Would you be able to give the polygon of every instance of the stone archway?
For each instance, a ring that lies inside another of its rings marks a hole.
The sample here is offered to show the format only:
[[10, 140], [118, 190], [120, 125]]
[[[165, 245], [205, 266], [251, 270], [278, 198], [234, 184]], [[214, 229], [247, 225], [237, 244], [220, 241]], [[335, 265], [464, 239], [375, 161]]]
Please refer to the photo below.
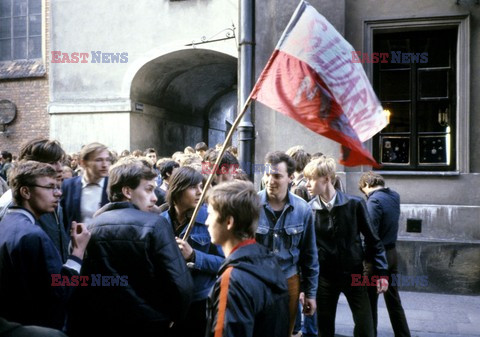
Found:
[[194, 146], [197, 142], [204, 141], [210, 146], [214, 146], [218, 142], [223, 140], [229, 124], [236, 115], [237, 103], [236, 87], [237, 83], [237, 58], [211, 50], [199, 49], [189, 49], [176, 51], [153, 59], [138, 70], [132, 81], [130, 95], [133, 107], [131, 117], [131, 139], [132, 149], [137, 148], [155, 147], [160, 156], [166, 156], [187, 146]]

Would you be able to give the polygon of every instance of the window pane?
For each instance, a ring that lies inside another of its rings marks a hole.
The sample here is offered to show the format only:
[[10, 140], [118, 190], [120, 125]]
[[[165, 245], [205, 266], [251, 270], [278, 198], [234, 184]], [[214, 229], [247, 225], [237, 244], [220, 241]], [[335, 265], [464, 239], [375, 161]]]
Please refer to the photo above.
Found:
[[29, 36], [32, 36], [41, 35], [41, 15], [30, 15], [29, 18]]
[[381, 163], [408, 165], [410, 161], [409, 158], [410, 141], [409, 137], [381, 137]]
[[382, 103], [384, 110], [390, 110], [390, 122], [387, 127], [382, 130], [382, 133], [393, 132], [410, 132], [410, 125], [411, 121], [410, 114], [410, 103], [407, 102], [403, 103]]
[[[416, 46], [417, 52], [428, 52], [428, 62], [423, 64], [419, 64], [420, 67], [450, 67], [450, 55], [451, 49], [446, 44], [446, 39], [445, 37], [452, 34], [456, 34], [456, 31], [448, 30], [450, 31], [440, 31], [441, 36], [438, 35], [438, 33], [433, 36], [427, 36], [427, 34], [421, 34], [416, 42]], [[426, 33], [431, 34], [430, 31]]]
[[448, 98], [448, 70], [433, 70], [429, 71], [423, 70], [418, 70], [419, 81], [418, 79], [419, 87], [419, 99], [428, 98]]
[[41, 14], [41, 0], [29, 0], [28, 9], [29, 7], [29, 14]]
[[4, 61], [11, 60], [11, 40], [9, 39], [5, 40], [0, 40], [0, 61]]
[[14, 17], [13, 20], [13, 37], [15, 38], [22, 37], [26, 37], [26, 17]]
[[11, 0], [0, 0], [0, 17], [11, 17]]
[[29, 38], [28, 55], [29, 60], [30, 59], [41, 58], [41, 50], [42, 52], [41, 43], [41, 37], [31, 37], [33, 38]]
[[13, 3], [13, 16], [23, 16], [27, 15], [27, 0], [14, 0]]
[[410, 68], [410, 64], [396, 63], [392, 63], [392, 52], [400, 52], [401, 54], [405, 53], [410, 52], [410, 41], [407, 39], [394, 38], [390, 39], [386, 39], [379, 42], [379, 53], [388, 53], [387, 63], [379, 63], [382, 70], [383, 69]]
[[429, 101], [417, 102], [417, 123], [419, 132], [446, 132], [446, 128], [448, 127], [451, 122], [451, 115], [449, 110], [449, 106], [448, 102]]
[[392, 70], [388, 71], [380, 71], [380, 100], [410, 100], [410, 70], [399, 70], [395, 71]]
[[10, 18], [6, 18], [4, 19], [0, 19], [0, 38], [11, 38], [11, 20]]
[[15, 60], [22, 59], [26, 59], [27, 57], [27, 42], [26, 38], [21, 38], [19, 39], [13, 39], [13, 57]]
[[419, 164], [429, 165], [448, 164], [447, 159], [447, 136], [444, 135], [440, 136], [419, 136]]

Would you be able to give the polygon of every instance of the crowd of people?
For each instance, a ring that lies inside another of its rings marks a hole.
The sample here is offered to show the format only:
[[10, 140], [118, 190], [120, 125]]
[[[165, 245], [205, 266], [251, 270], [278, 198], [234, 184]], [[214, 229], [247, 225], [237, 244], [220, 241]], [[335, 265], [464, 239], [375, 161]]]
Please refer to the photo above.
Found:
[[[97, 142], [84, 145], [78, 153], [66, 154], [57, 140], [36, 139], [24, 144], [16, 158], [6, 151], [1, 151], [0, 191], [0, 336], [216, 336], [288, 336], [302, 331], [303, 336], [334, 336], [336, 307], [341, 292], [346, 296], [355, 322], [354, 336], [376, 337], [378, 294], [384, 293], [395, 336], [411, 336], [396, 286], [389, 285], [390, 276], [397, 273], [396, 244], [400, 211], [400, 196], [386, 186], [382, 176], [373, 172], [363, 173], [358, 185], [367, 200], [346, 193], [341, 179], [337, 176], [335, 159], [321, 153], [309, 154], [300, 146], [268, 153], [262, 166], [261, 190], [257, 191], [249, 179], [250, 169], [238, 162], [236, 148], [229, 147], [216, 167], [222, 144], [210, 149], [202, 142], [161, 159], [153, 149], [117, 152]], [[203, 187], [210, 172], [215, 176], [204, 203], [200, 204]], [[356, 275], [361, 275], [362, 283], [351, 282]], [[198, 204], [199, 210], [193, 222], [192, 216]]]

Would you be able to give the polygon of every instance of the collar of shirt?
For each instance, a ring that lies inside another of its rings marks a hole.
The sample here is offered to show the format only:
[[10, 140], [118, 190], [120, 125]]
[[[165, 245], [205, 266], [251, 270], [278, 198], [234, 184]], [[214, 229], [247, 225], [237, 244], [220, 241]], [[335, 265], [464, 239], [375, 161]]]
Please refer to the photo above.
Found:
[[95, 182], [87, 182], [85, 175], [83, 175], [81, 179], [82, 185], [82, 189], [83, 189], [89, 185], [95, 185], [99, 186], [103, 189], [105, 181], [105, 177], [102, 178]]
[[320, 199], [321, 201], [329, 211], [332, 209], [335, 203], [336, 198], [337, 194], [336, 192], [335, 194], [330, 201], [327, 202], [321, 198]]

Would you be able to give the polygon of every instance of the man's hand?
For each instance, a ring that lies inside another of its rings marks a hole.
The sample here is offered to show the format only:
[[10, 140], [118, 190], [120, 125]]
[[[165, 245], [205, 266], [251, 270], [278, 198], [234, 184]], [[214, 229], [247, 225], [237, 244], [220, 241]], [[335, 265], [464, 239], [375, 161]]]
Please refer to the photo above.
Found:
[[377, 282], [377, 292], [378, 294], [383, 293], [385, 293], [388, 289], [389, 284], [387, 279], [381, 277]]
[[84, 253], [91, 237], [91, 232], [86, 228], [85, 224], [81, 223], [77, 223], [73, 220], [70, 233], [71, 237], [71, 242], [73, 250], [72, 251], [72, 255], [79, 257], [81, 259], [83, 259]]
[[191, 257], [193, 253], [193, 249], [192, 248], [187, 241], [185, 241], [177, 237], [175, 238], [178, 246], [185, 260], [187, 260]]
[[305, 297], [303, 307], [303, 311], [304, 315], [309, 316], [313, 316], [316, 310], [316, 299], [308, 298]]

